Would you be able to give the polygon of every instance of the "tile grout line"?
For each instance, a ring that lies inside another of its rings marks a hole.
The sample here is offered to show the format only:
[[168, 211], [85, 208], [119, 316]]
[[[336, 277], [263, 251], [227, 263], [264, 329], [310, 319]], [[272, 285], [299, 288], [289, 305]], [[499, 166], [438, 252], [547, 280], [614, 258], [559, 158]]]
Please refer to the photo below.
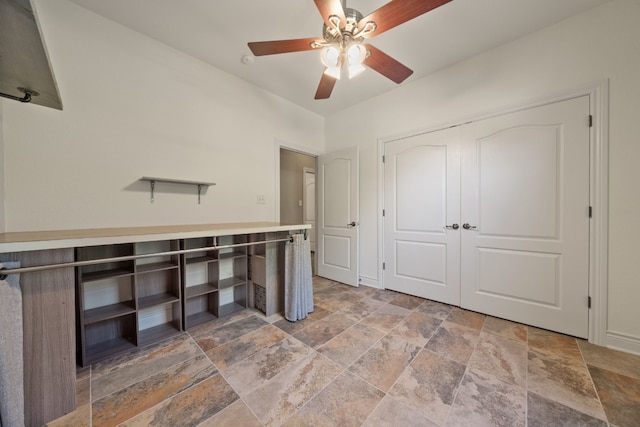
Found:
[[[444, 421], [441, 426], [446, 426], [454, 406], [456, 402], [463, 382], [470, 370], [470, 363], [475, 352], [480, 342], [480, 336], [485, 325], [487, 317], [485, 317], [483, 321], [483, 325], [480, 329], [478, 335], [478, 339], [475, 344], [473, 349], [465, 365], [465, 370], [456, 388], [456, 392], [452, 399], [451, 403]], [[426, 351], [431, 351], [430, 350], [425, 347]], [[433, 354], [438, 354], [437, 352]]]
[[[574, 339], [577, 347], [585, 367], [588, 375], [589, 375], [589, 379], [597, 398], [600, 405], [600, 407], [605, 418], [605, 422], [609, 425], [611, 425], [608, 414], [605, 410], [604, 406], [600, 397], [600, 394], [594, 382], [592, 377], [591, 372], [584, 356], [582, 349], [575, 338]], [[603, 368], [598, 368], [601, 369]]]

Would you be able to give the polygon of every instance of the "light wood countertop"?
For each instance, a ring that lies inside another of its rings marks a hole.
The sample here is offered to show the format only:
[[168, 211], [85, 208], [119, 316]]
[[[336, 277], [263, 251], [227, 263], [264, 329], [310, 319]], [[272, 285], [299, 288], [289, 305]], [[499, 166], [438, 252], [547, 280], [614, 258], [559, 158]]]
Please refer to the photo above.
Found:
[[262, 233], [310, 229], [311, 225], [307, 224], [285, 225], [273, 222], [250, 222], [242, 223], [201, 224], [110, 228], [42, 231], [0, 233], [0, 253], [53, 249], [137, 242], [221, 236], [229, 235]]

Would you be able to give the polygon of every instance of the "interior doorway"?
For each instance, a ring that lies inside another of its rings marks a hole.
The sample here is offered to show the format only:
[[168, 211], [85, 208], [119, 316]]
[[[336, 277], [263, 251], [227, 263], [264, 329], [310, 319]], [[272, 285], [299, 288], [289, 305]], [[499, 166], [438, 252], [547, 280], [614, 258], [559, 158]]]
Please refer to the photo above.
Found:
[[312, 224], [309, 235], [311, 246], [312, 274], [317, 275], [316, 249], [317, 233], [315, 224], [316, 212], [316, 205], [315, 176], [317, 168], [317, 158], [312, 155], [285, 148], [280, 147], [280, 218], [280, 223], [284, 225], [297, 224]]

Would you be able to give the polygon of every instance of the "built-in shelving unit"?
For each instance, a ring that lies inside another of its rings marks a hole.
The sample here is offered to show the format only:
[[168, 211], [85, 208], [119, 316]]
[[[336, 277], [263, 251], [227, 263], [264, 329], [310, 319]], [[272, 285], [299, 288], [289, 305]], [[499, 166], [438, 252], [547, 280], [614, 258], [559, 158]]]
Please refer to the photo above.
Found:
[[[188, 253], [183, 256], [184, 318], [184, 324], [186, 329], [215, 318], [224, 316], [247, 307], [246, 295], [247, 291], [247, 274], [246, 247], [236, 248], [214, 249]], [[232, 245], [246, 242], [246, 236], [226, 236], [219, 238], [207, 238], [185, 239], [183, 243], [183, 249], [202, 248]]]
[[90, 261], [76, 267], [77, 354], [79, 363], [85, 366], [134, 347], [154, 342], [208, 321], [251, 307], [257, 308], [268, 316], [283, 310], [284, 284], [282, 270], [285, 239], [289, 235], [285, 232], [275, 232], [182, 238], [153, 241], [136, 241], [132, 243], [117, 243], [75, 248], [75, 259], [79, 262]]
[[[249, 246], [248, 253], [249, 287], [249, 306], [257, 309], [268, 316], [281, 312], [284, 306], [284, 274], [278, 266], [284, 264], [284, 246], [277, 243], [265, 243]], [[250, 235], [250, 241], [256, 242], [280, 239], [288, 235], [285, 233], [258, 233]]]
[[[142, 345], [170, 335], [182, 330], [180, 271], [179, 255], [170, 255], [157, 257], [144, 257], [133, 260], [117, 261], [76, 268], [78, 352], [80, 364], [84, 366], [138, 345]], [[97, 246], [76, 249], [76, 260], [80, 261], [160, 253], [178, 249], [178, 241], [169, 241]]]

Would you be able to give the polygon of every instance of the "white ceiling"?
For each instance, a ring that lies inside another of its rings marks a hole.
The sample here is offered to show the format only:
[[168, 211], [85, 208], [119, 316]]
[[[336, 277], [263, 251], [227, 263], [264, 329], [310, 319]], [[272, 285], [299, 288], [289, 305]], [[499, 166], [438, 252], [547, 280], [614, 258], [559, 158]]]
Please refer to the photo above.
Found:
[[[352, 80], [344, 78], [337, 82], [330, 98], [326, 100], [313, 100], [323, 68], [317, 51], [303, 52], [257, 57], [247, 65], [241, 59], [250, 53], [246, 42], [321, 36], [323, 21], [313, 0], [70, 0], [77, 4], [267, 90], [307, 109], [325, 116], [394, 89], [397, 85], [371, 69]], [[420, 78], [452, 64], [491, 48], [505, 43], [601, 4], [609, 0], [455, 0], [368, 41], [415, 71], [403, 84]], [[359, 10], [365, 16], [385, 4], [388, 0], [348, 0], [348, 7]]]

